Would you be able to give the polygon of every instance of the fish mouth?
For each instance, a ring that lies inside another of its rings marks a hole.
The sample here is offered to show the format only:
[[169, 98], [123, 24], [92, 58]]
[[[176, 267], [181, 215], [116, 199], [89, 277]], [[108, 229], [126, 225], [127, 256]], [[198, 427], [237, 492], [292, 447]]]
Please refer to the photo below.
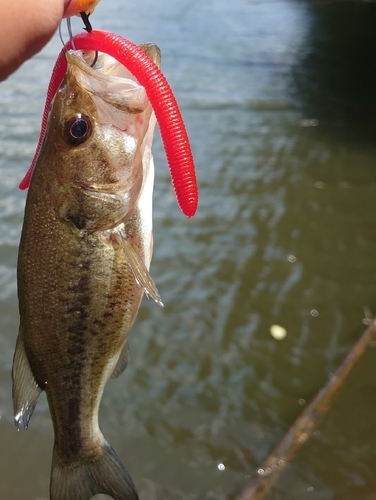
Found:
[[77, 189], [82, 190], [96, 197], [104, 199], [115, 199], [119, 198], [116, 188], [116, 183], [108, 184], [91, 184], [80, 181], [74, 181], [73, 186]]
[[107, 82], [111, 82], [115, 78], [130, 80], [137, 84], [138, 84], [137, 80], [128, 69], [111, 56], [105, 53], [98, 51], [70, 50], [65, 53], [68, 65], [69, 66], [74, 66], [78, 68], [88, 76]]
[[91, 184], [80, 181], [74, 181], [72, 186], [76, 189], [81, 191], [85, 193], [85, 195], [93, 199], [101, 200], [102, 202], [115, 203], [120, 202], [122, 206], [128, 206], [131, 198], [129, 190], [122, 191], [118, 189], [116, 184]]
[[66, 56], [68, 67], [68, 80], [75, 81], [95, 99], [100, 99], [118, 110], [130, 113], [142, 113], [147, 107], [149, 102], [144, 87], [140, 85], [132, 74], [120, 63], [115, 59], [107, 54], [101, 52], [76, 50], [70, 50], [66, 52]]

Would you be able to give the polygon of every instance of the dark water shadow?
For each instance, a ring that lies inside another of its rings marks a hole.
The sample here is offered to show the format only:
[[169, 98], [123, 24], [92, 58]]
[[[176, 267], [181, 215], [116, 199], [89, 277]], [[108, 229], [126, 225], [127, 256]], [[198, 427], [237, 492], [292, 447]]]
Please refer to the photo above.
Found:
[[311, 28], [307, 38], [304, 54], [299, 65], [294, 67], [292, 75], [292, 88], [296, 91], [296, 96], [307, 116], [313, 117], [319, 120], [325, 131], [352, 142], [366, 142], [375, 139], [376, 107], [376, 63], [375, 59], [376, 47], [375, 27], [376, 23], [376, 3], [354, 1], [356, 2], [309, 2], [311, 13]]

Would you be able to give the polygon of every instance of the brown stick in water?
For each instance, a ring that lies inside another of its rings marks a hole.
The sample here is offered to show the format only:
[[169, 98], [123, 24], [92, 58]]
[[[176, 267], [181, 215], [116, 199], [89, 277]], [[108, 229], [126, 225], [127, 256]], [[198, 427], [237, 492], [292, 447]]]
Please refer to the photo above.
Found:
[[312, 434], [329, 410], [333, 399], [344, 384], [356, 364], [361, 358], [367, 350], [371, 342], [376, 340], [376, 321], [368, 318], [362, 321], [369, 325], [358, 341], [333, 375], [329, 379], [326, 385], [322, 388], [311, 402], [297, 419], [282, 440], [258, 470], [258, 477], [249, 484], [235, 500], [260, 500], [264, 499], [270, 489], [278, 479], [288, 464], [294, 457], [300, 448]]

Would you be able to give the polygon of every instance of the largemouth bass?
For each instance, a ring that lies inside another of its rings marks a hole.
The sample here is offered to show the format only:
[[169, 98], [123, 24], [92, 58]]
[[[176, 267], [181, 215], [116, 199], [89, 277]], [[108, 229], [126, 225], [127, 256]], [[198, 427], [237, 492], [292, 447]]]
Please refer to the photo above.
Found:
[[[127, 336], [135, 320], [144, 292], [162, 306], [161, 298], [148, 271], [152, 254], [152, 197], [154, 174], [151, 146], [155, 124], [155, 117], [145, 91], [119, 62], [107, 55], [93, 52], [70, 51], [66, 53], [68, 70], [52, 104], [46, 134], [31, 181], [27, 199], [18, 260], [18, 287], [20, 318], [20, 329], [15, 351], [12, 375], [15, 425], [27, 427], [41, 391], [46, 392], [55, 435], [49, 496], [53, 500], [88, 500], [98, 493], [110, 495], [116, 500], [136, 500], [138, 496], [132, 480], [114, 451], [104, 438], [98, 425], [98, 412], [102, 394], [108, 380], [119, 375], [126, 367], [128, 357]], [[157, 46], [146, 44], [140, 47], [159, 65], [160, 55]]]

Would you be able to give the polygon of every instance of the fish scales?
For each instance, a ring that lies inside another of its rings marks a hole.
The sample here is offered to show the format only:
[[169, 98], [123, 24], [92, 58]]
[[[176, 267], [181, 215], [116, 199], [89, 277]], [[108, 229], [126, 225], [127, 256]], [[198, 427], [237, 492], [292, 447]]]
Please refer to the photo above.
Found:
[[[21, 285], [20, 296], [26, 297], [20, 313], [32, 330], [41, 334], [24, 336], [25, 344], [36, 381], [42, 389], [46, 381], [54, 390], [46, 392], [53, 413], [57, 447], [62, 451], [59, 456], [67, 455], [67, 461], [72, 460], [72, 441], [78, 450], [83, 446], [86, 434], [92, 435], [92, 415], [96, 414], [103, 388], [116, 361], [137, 311], [143, 293], [126, 262], [123, 250], [84, 231], [72, 231], [71, 226], [59, 224], [60, 230], [49, 231], [48, 209], [50, 204], [47, 198], [43, 199], [46, 220], [33, 210], [34, 200], [31, 194], [26, 211], [28, 215], [20, 248], [20, 269], [26, 268], [23, 283], [28, 283], [25, 289]], [[34, 234], [34, 227], [40, 224], [44, 229], [49, 242], [46, 246], [38, 233]], [[75, 413], [71, 410], [72, 405], [60, 396], [67, 392], [70, 401], [75, 400], [81, 402]], [[66, 436], [66, 426], [72, 431], [78, 425], [80, 440]], [[64, 264], [64, 280], [56, 272], [56, 268]], [[25, 266], [24, 260], [32, 262], [32, 266]], [[43, 340], [48, 331], [48, 342]], [[63, 451], [68, 446], [68, 452]]]
[[[117, 500], [133, 500], [138, 498], [133, 482], [111, 446], [105, 440], [99, 428], [98, 413], [103, 390], [110, 377], [119, 375], [126, 367], [128, 354], [127, 337], [136, 317], [144, 292], [162, 306], [158, 292], [148, 272], [152, 250], [151, 215], [153, 180], [153, 167], [151, 148], [155, 119], [143, 88], [128, 79], [124, 93], [120, 79], [124, 69], [108, 56], [101, 55], [94, 69], [87, 62], [91, 55], [68, 52], [68, 72], [57, 94], [51, 110], [45, 140], [34, 171], [27, 199], [18, 260], [18, 285], [20, 316], [20, 329], [13, 364], [13, 394], [16, 425], [27, 427], [41, 390], [46, 391], [55, 435], [50, 491], [51, 500], [88, 500], [97, 493], [105, 493]], [[155, 46], [147, 45], [143, 48], [159, 63], [159, 51]], [[106, 71], [117, 74], [114, 82]]]

